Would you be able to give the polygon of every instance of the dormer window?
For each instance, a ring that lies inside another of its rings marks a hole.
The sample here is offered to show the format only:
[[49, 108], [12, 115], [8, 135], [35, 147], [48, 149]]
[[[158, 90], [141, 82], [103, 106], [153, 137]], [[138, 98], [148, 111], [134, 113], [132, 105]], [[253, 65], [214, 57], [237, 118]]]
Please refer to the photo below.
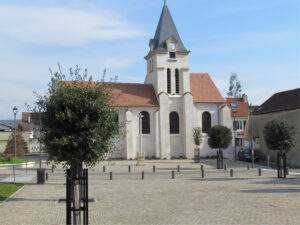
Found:
[[169, 52], [169, 58], [172, 59], [176, 59], [176, 53], [174, 52]]

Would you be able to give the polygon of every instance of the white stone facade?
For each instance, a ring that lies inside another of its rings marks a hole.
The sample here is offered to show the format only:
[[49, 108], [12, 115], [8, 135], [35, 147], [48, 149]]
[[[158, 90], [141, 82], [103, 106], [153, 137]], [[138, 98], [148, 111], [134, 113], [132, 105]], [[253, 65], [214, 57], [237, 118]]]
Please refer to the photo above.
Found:
[[[145, 80], [145, 84], [152, 84], [158, 103], [158, 107], [119, 107], [119, 121], [123, 126], [123, 134], [118, 142], [119, 156], [128, 159], [135, 159], [140, 151], [147, 157], [152, 158], [168, 159], [173, 158], [186, 158], [190, 159], [194, 157], [194, 152], [193, 129], [196, 127], [202, 127], [202, 117], [204, 112], [208, 112], [211, 117], [211, 126], [222, 124], [231, 127], [230, 110], [221, 109], [225, 102], [195, 102], [191, 87], [189, 63], [189, 51], [182, 51], [183, 45], [175, 28], [170, 21], [171, 20], [167, 6], [164, 6], [160, 22], [154, 42], [158, 43], [161, 38], [165, 24], [169, 22], [171, 25], [167, 29], [173, 28], [174, 35], [164, 41], [165, 49], [155, 49], [150, 40], [150, 52], [145, 58], [147, 62], [147, 74]], [[139, 116], [142, 111], [148, 112], [150, 116], [150, 134], [140, 134], [140, 126], [141, 122]], [[170, 134], [170, 113], [175, 112], [179, 115], [179, 133]], [[201, 156], [211, 156], [217, 153], [207, 145], [207, 134], [203, 133], [203, 142], [200, 148]], [[176, 83], [176, 69], [179, 73], [179, 78]], [[170, 72], [170, 78], [168, 83], [168, 69]], [[170, 55], [172, 51], [176, 55]], [[230, 122], [226, 121], [230, 119]]]

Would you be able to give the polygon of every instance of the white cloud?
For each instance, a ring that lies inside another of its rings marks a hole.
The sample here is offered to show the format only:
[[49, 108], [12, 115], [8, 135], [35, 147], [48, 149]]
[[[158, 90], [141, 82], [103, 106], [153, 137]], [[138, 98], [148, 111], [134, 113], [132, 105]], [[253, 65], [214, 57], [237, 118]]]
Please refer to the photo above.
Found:
[[64, 45], [72, 45], [88, 43], [96, 41], [113, 40], [136, 37], [144, 34], [143, 31], [137, 28], [120, 16], [110, 11], [91, 12], [75, 9], [52, 7], [29, 7], [10, 5], [0, 5], [0, 35], [5, 37], [12, 38], [22, 41], [32, 43], [40, 43]]

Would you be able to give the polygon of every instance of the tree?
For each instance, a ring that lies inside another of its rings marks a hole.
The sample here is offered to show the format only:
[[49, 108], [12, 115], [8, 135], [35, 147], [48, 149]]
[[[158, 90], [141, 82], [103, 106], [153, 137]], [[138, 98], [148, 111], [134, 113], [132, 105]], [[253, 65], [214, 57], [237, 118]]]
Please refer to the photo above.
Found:
[[295, 143], [295, 128], [291, 125], [289, 125], [286, 121], [280, 120], [271, 120], [265, 125], [263, 133], [264, 135], [264, 139], [269, 150], [278, 151], [277, 158], [277, 164], [278, 178], [286, 178], [286, 173], [287, 169], [286, 164], [286, 155], [290, 149], [294, 147]]
[[[118, 131], [118, 123], [116, 119], [117, 114], [115, 110], [110, 106], [111, 98], [109, 87], [104, 83], [93, 81], [92, 78], [87, 76], [87, 69], [82, 73], [77, 65], [74, 69], [70, 68], [70, 75], [66, 76], [60, 71], [52, 74], [52, 78], [49, 86], [48, 93], [44, 96], [37, 96], [36, 107], [41, 114], [41, 135], [40, 140], [43, 146], [44, 150], [49, 156], [49, 160], [57, 164], [61, 163], [65, 167], [70, 168], [73, 177], [78, 178], [81, 173], [83, 166], [94, 166], [98, 161], [102, 160], [111, 148], [111, 141]], [[80, 209], [80, 189], [79, 181], [75, 180], [74, 190], [72, 190], [75, 210]], [[80, 224], [80, 211], [75, 211], [73, 215], [73, 221], [75, 225]]]
[[[22, 133], [20, 129], [16, 129], [16, 156], [24, 156], [27, 152], [28, 154], [28, 148], [27, 144], [24, 139], [22, 135]], [[4, 154], [9, 157], [14, 156], [14, 134], [11, 134], [5, 148]]]
[[200, 162], [200, 148], [199, 146], [201, 145], [203, 138], [202, 131], [201, 127], [197, 127], [193, 129], [193, 133], [194, 143], [196, 146], [196, 150], [198, 153], [198, 157], [197, 162]]
[[224, 126], [219, 125], [215, 125], [217, 126], [212, 127], [209, 132], [208, 135], [209, 135], [208, 144], [212, 149], [218, 149], [217, 152], [217, 169], [223, 169], [223, 150], [221, 149], [227, 149], [230, 144], [232, 140], [232, 133], [230, 129]]
[[227, 94], [228, 96], [239, 97], [241, 96], [242, 89], [240, 81], [239, 81], [236, 73], [231, 73], [229, 84], [229, 89]]

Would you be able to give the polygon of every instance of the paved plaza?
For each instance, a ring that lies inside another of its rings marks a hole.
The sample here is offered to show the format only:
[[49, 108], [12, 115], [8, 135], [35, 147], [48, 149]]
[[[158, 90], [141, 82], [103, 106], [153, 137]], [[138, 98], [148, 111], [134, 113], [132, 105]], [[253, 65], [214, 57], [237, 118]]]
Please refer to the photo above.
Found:
[[[300, 175], [293, 173], [285, 180], [276, 179], [276, 172], [271, 170], [263, 170], [261, 178], [258, 174], [257, 169], [246, 170], [246, 163], [236, 163], [228, 162], [228, 168], [234, 168], [234, 178], [230, 177], [229, 171], [215, 170], [215, 160], [204, 160], [203, 164], [205, 169], [205, 179], [201, 178], [200, 166], [189, 161], [172, 161], [146, 162], [144, 166], [135, 166], [133, 161], [106, 162], [89, 171], [89, 189], [90, 197], [96, 201], [90, 204], [90, 223], [108, 225], [167, 225], [226, 224], [231, 225], [235, 224], [242, 225], [266, 224], [291, 225], [300, 223]], [[65, 198], [64, 173], [62, 169], [56, 169], [52, 174], [49, 170], [49, 180], [45, 185], [27, 184], [11, 198], [0, 205], [0, 225], [41, 225], [52, 225], [65, 224], [65, 203], [59, 203], [58, 199]], [[171, 170], [175, 171], [176, 179], [171, 179]], [[114, 172], [112, 181], [108, 180], [110, 171]], [[145, 171], [145, 180], [141, 179], [141, 171]], [[132, 165], [132, 172], [128, 174], [128, 165]], [[102, 165], [106, 165], [106, 173], [102, 171]], [[157, 169], [155, 174], [152, 170], [153, 164]], [[177, 165], [182, 169], [177, 173]], [[27, 171], [28, 175], [34, 171]], [[0, 173], [5, 173], [4, 169]]]

